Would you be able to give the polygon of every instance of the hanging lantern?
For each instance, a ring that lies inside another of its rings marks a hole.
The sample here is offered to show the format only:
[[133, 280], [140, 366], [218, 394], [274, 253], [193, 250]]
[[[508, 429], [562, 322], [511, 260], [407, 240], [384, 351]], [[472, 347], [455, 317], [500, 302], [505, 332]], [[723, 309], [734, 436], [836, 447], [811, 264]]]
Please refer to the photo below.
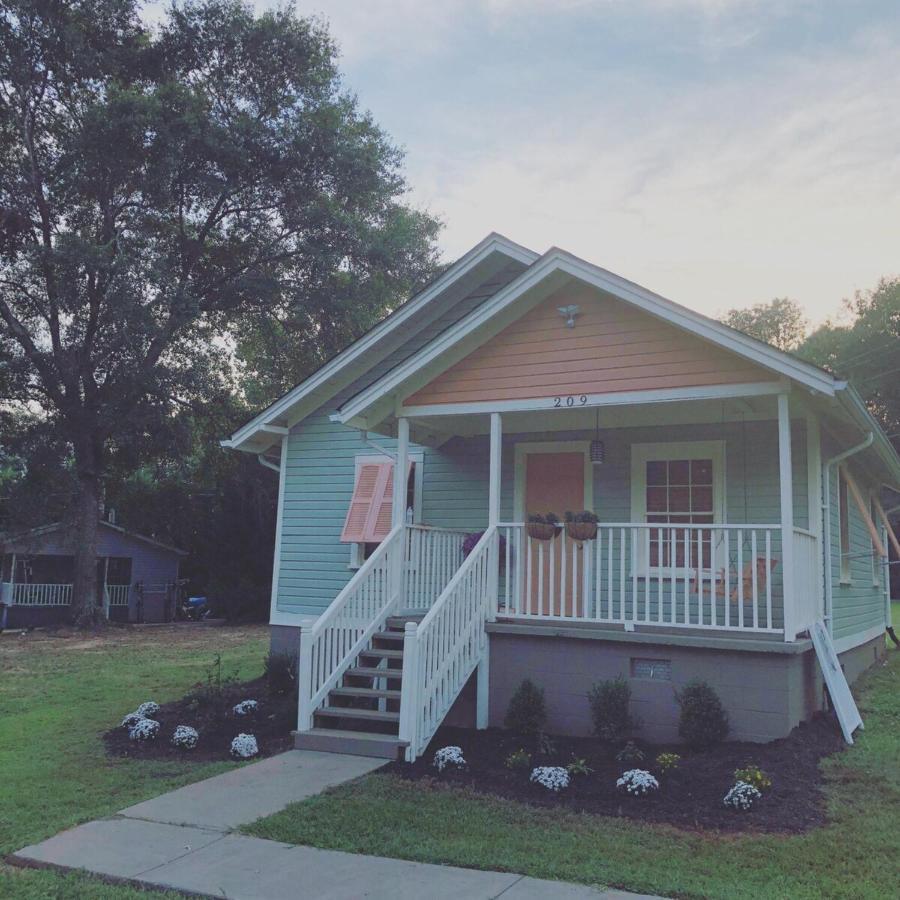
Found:
[[596, 413], [596, 432], [595, 437], [590, 443], [590, 457], [592, 464], [596, 465], [603, 464], [605, 460], [605, 443], [600, 439], [599, 424], [599, 408]]

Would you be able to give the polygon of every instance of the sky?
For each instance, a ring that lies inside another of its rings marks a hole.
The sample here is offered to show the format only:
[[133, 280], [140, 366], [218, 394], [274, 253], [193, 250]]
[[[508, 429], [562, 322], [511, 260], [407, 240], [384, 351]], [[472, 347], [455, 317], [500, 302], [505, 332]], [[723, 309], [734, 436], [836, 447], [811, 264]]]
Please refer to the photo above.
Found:
[[[439, 244], [450, 261], [494, 230], [539, 252], [556, 245], [709, 315], [785, 296], [798, 300], [814, 325], [839, 314], [842, 299], [900, 272], [900, 1], [891, 0], [297, 0], [300, 14], [323, 16], [339, 46], [346, 86], [405, 152], [411, 202], [446, 222]], [[255, 0], [258, 10], [276, 4]]]

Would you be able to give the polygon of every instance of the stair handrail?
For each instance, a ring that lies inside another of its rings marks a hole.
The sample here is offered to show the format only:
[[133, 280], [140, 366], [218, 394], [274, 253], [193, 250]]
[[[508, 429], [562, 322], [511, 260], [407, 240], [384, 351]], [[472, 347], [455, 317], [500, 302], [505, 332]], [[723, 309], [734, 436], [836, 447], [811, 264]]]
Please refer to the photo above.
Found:
[[487, 635], [484, 624], [494, 617], [499, 566], [497, 528], [490, 525], [420, 623], [408, 622], [405, 627], [401, 695], [400, 740], [406, 743], [406, 759], [411, 762], [422, 753], [461, 690], [487, 652]]
[[404, 524], [397, 524], [340, 592], [324, 613], [308, 626], [301, 626], [298, 665], [298, 732], [312, 729], [314, 713], [359, 655], [368, 645], [372, 635], [379, 631], [399, 605], [402, 588], [402, 557], [405, 549]]

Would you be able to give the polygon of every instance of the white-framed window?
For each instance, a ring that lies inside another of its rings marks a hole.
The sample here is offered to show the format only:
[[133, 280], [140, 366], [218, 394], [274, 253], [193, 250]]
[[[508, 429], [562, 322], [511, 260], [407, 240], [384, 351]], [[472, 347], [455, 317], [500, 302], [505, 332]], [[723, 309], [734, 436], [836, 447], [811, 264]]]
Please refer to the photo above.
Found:
[[838, 472], [838, 497], [840, 564], [840, 583], [848, 585], [852, 583], [851, 574], [850, 525], [849, 517], [850, 513], [848, 482], [844, 476], [843, 469], [839, 467]]
[[[379, 545], [382, 538], [390, 528], [390, 512], [392, 505], [392, 484], [394, 460], [384, 455], [360, 454], [355, 457], [354, 491], [344, 530], [345, 537], [350, 531], [354, 536], [361, 533], [370, 540], [349, 541], [350, 555], [348, 568], [358, 569]], [[412, 452], [408, 455], [410, 464], [407, 485], [406, 521], [412, 523], [421, 522], [422, 512], [423, 459], [422, 452]], [[351, 516], [356, 518], [360, 524], [356, 528], [351, 525]], [[368, 529], [362, 524], [368, 520]]]
[[692, 528], [685, 540], [685, 527], [725, 522], [725, 446], [723, 441], [688, 441], [631, 445], [631, 502], [633, 522], [659, 525], [659, 530], [651, 529], [649, 542], [638, 540], [633, 562], [640, 572], [692, 573], [712, 571], [720, 561], [721, 549], [715, 545], [713, 530]]

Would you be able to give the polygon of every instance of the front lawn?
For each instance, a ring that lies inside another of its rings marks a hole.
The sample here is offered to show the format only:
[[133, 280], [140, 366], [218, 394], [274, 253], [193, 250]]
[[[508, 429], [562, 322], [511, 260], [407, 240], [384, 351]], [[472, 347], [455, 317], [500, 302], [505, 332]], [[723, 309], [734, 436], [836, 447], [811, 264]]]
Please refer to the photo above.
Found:
[[823, 761], [829, 824], [801, 835], [733, 835], [691, 831], [520, 803], [476, 794], [435, 779], [432, 783], [412, 782], [387, 774], [374, 774], [291, 807], [243, 830], [273, 840], [355, 852], [486, 869], [503, 869], [542, 878], [567, 880], [679, 897], [883, 898], [896, 895], [896, 873], [900, 850], [900, 831], [897, 826], [900, 803], [900, 651], [889, 651], [887, 664], [868, 675], [857, 696], [866, 726], [855, 746]]
[[[60, 634], [0, 635], [0, 851], [0, 857], [65, 829], [183, 785], [214, 775], [236, 764], [229, 762], [153, 761], [107, 757], [100, 734], [144, 700], [176, 700], [195, 683], [206, 679], [206, 669], [220, 653], [224, 670], [246, 679], [261, 675], [269, 633], [265, 625], [228, 628], [193, 626], [156, 626], [136, 628], [113, 628], [100, 637], [71, 632]], [[83, 876], [21, 870], [0, 865], [0, 896], [126, 898], [150, 895], [118, 886], [108, 886]]]

